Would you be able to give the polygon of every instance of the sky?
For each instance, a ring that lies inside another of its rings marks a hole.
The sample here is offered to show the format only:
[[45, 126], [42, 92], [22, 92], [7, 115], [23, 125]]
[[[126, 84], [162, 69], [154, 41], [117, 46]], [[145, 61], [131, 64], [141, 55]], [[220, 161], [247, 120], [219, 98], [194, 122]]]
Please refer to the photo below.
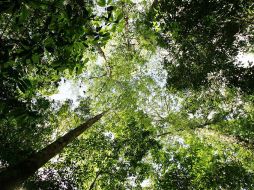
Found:
[[248, 67], [249, 66], [249, 62], [253, 62], [251, 63], [254, 64], [254, 53], [240, 53], [237, 57], [237, 61], [241, 62], [243, 64], [240, 64], [244, 67]]
[[83, 85], [81, 81], [67, 80], [63, 78], [62, 78], [59, 85], [58, 89], [58, 93], [51, 96], [49, 98], [52, 100], [63, 102], [69, 99], [73, 101], [73, 107], [77, 107], [79, 104], [79, 98], [84, 96], [84, 92], [86, 91], [86, 87]]

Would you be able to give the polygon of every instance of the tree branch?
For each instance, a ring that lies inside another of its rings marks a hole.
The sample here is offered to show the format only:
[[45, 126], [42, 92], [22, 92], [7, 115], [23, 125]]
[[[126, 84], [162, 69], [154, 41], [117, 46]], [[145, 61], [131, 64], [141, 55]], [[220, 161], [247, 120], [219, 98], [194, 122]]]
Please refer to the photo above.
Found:
[[95, 178], [91, 184], [89, 188], [89, 190], [92, 190], [95, 186], [95, 184], [98, 178], [101, 174], [100, 170], [99, 172], [96, 172], [96, 174]]

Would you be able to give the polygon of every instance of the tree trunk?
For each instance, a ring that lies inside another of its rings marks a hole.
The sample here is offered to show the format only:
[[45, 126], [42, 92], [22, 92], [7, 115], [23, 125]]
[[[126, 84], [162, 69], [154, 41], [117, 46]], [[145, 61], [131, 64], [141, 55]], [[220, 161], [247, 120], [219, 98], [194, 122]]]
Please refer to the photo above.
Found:
[[91, 118], [86, 122], [77, 127], [47, 146], [41, 150], [31, 155], [16, 165], [7, 168], [3, 171], [0, 174], [0, 189], [3, 190], [9, 190], [13, 189], [24, 182], [27, 179], [31, 176], [41, 167], [52, 158], [59, 153], [71, 142], [82, 133], [89, 128], [103, 116], [106, 112], [102, 112], [104, 113], [99, 114], [92, 118]]

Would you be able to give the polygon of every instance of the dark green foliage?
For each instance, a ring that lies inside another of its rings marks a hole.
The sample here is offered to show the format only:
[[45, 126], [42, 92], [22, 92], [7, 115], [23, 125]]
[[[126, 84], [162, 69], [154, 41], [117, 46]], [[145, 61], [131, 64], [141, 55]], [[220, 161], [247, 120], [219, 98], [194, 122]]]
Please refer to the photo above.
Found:
[[[148, 189], [183, 189], [253, 189], [254, 180], [253, 149], [254, 129], [253, 114], [254, 66], [244, 67], [235, 64], [237, 55], [241, 52], [253, 51], [253, 4], [251, 0], [158, 0], [154, 0], [146, 13], [129, 0], [120, 1], [104, 0], [93, 1], [88, 0], [19, 0], [17, 1], [0, 1], [0, 170], [15, 165], [23, 177], [25, 172], [20, 168], [29, 168], [31, 161], [37, 162], [36, 152], [49, 145], [53, 141], [57, 142], [49, 151], [45, 151], [43, 164], [48, 161], [36, 174], [23, 183], [25, 189], [141, 189], [143, 180], [151, 180]], [[79, 106], [73, 109], [71, 99], [61, 104], [47, 99], [49, 95], [56, 93], [58, 86], [65, 78], [84, 81], [85, 97], [79, 97]], [[74, 126], [78, 126], [96, 113], [111, 108], [101, 121], [88, 131], [72, 141], [67, 138], [73, 131]], [[162, 87], [162, 76], [155, 76], [156, 73], [164, 72], [157, 63], [161, 58], [160, 49], [166, 49], [168, 54], [164, 58], [164, 67], [168, 71], [167, 88]], [[31, 158], [24, 167], [20, 166], [26, 158]], [[54, 141], [59, 137], [67, 134], [65, 140]], [[154, 62], [156, 71], [155, 73], [151, 67]], [[2, 172], [2, 179], [9, 176]], [[97, 59], [96, 51], [103, 59]], [[7, 183], [13, 181], [13, 177], [9, 177]], [[51, 155], [58, 155], [51, 160]], [[61, 146], [61, 150], [55, 151]]]
[[193, 142], [187, 145], [184, 143], [178, 143], [173, 141], [167, 151], [154, 152], [155, 163], [159, 164], [155, 172], [157, 176], [156, 187], [158, 189], [174, 189], [176, 190], [181, 189], [185, 190], [198, 189], [239, 189], [244, 188], [249, 189], [253, 189], [254, 176], [253, 172], [249, 171], [239, 160], [224, 149], [220, 150], [220, 147], [215, 147], [211, 144], [204, 143], [198, 139]]
[[211, 179], [209, 180], [206, 179], [207, 185], [208, 187], [212, 188], [217, 187], [221, 187], [225, 189], [237, 189], [244, 188], [249, 189], [253, 188], [253, 186], [254, 174], [248, 171], [248, 169], [244, 168], [240, 162], [235, 161], [231, 161], [227, 163], [217, 163], [214, 167], [212, 172], [207, 172], [207, 177], [205, 177]]
[[105, 19], [92, 14], [92, 6], [91, 2], [75, 0], [66, 3], [62, 0], [32, 1], [21, 0], [19, 1], [0, 1], [0, 8], [0, 81], [0, 155], [1, 167], [12, 165], [25, 158], [32, 153], [40, 149], [48, 143], [48, 138], [54, 128], [49, 120], [55, 117], [51, 115], [50, 102], [41, 95], [41, 92], [52, 93], [57, 87], [64, 70], [69, 70], [70, 73], [78, 67], [81, 73], [83, 68], [87, 60], [82, 61], [82, 52], [88, 47], [87, 40], [88, 36], [93, 37], [94, 41], [96, 36], [101, 38], [94, 43], [105, 43], [109, 37], [103, 37], [104, 33], [97, 33], [91, 24], [91, 20], [101, 21]]
[[28, 190], [60, 190], [58, 189], [66, 190], [70, 190], [75, 189], [75, 186], [72, 181], [69, 180], [67, 174], [66, 176], [62, 176], [60, 177], [57, 172], [51, 169], [47, 170], [45, 170], [36, 175], [27, 181], [25, 183], [23, 187], [27, 189]]
[[[135, 183], [140, 184], [148, 175], [150, 168], [151, 167], [142, 160], [148, 153], [152, 149], [156, 149], [160, 148], [159, 143], [153, 139], [152, 132], [145, 128], [145, 126], [141, 125], [133, 118], [127, 120], [127, 126], [122, 126], [116, 124], [115, 129], [117, 132], [117, 126], [123, 130], [119, 134], [109, 133], [104, 129], [98, 129], [87, 135], [76, 140], [71, 144], [68, 147], [60, 156], [60, 161], [49, 165], [48, 167], [56, 169], [57, 174], [63, 180], [67, 178], [79, 189], [89, 189], [89, 188], [95, 179], [95, 185], [104, 189], [124, 189], [128, 183], [128, 178], [138, 176]], [[83, 184], [87, 184], [84, 188]], [[97, 174], [99, 178], [96, 178]]]
[[[92, 13], [92, 4], [88, 2], [84, 1], [73, 0], [66, 3], [62, 0], [48, 1], [39, 1], [13, 1], [12, 3], [2, 2], [3, 6], [1, 10], [0, 23], [1, 30], [0, 37], [0, 47], [1, 51], [0, 66], [0, 79], [4, 86], [11, 81], [21, 92], [25, 93], [29, 90], [33, 93], [40, 88], [48, 86], [56, 86], [63, 75], [63, 71], [67, 69], [71, 72], [78, 68], [78, 73], [82, 72], [82, 69], [87, 60], [82, 61], [82, 54], [90, 45], [94, 46], [97, 44], [103, 46], [110, 37], [107, 31], [102, 32], [96, 28], [102, 28], [101, 24], [105, 21], [105, 25], [109, 22], [103, 17], [98, 17]], [[98, 23], [95, 28], [90, 21], [97, 21]], [[108, 10], [109, 14], [113, 9]], [[87, 41], [88, 36], [91, 40]]]
[[239, 51], [244, 51], [248, 43], [253, 40], [253, 33], [247, 32], [254, 25], [248, 17], [252, 18], [253, 14], [250, 10], [253, 8], [252, 1], [237, 1], [233, 0], [229, 1], [223, 0], [219, 1], [213, 0], [206, 1], [192, 0], [189, 1], [179, 0], [168, 1], [162, 0], [156, 3], [151, 7], [151, 11], [148, 15], [151, 27], [154, 21], [158, 23], [160, 30], [157, 32], [161, 45], [169, 50], [170, 54], [165, 60], [165, 67], [168, 71], [168, 78], [167, 83], [169, 87], [174, 87], [177, 89], [188, 89], [186, 88], [198, 89], [202, 86], [206, 86], [209, 82], [208, 75], [221, 74], [225, 77], [231, 87], [236, 87], [246, 92], [252, 92], [254, 85], [254, 67], [246, 68], [240, 67], [235, 64], [237, 55]]
[[[62, 71], [65, 69], [74, 69], [76, 64], [81, 64], [79, 51], [81, 51], [86, 47], [85, 40], [87, 35], [84, 31], [84, 27], [88, 27], [90, 16], [90, 9], [88, 5], [82, 1], [72, 1], [65, 5], [63, 1], [22, 1], [11, 9], [9, 14], [6, 13], [1, 15], [2, 27], [6, 29], [2, 31], [1, 40], [1, 49], [4, 49], [4, 59], [1, 60], [1, 68], [20, 67], [29, 71], [33, 65], [36, 69], [36, 74], [45, 74], [49, 68], [57, 69], [57, 70]], [[78, 46], [80, 50], [76, 51], [76, 46]]]
[[43, 98], [37, 99], [36, 104], [25, 102], [18, 101], [14, 98], [10, 100], [7, 100], [12, 102], [6, 105], [6, 99], [3, 103], [3, 110], [1, 110], [0, 133], [0, 158], [1, 162], [10, 165], [14, 164], [23, 159], [36, 150], [41, 149], [43, 145], [47, 143], [48, 135], [52, 132], [53, 128], [48, 127], [49, 124], [47, 120], [48, 120], [50, 116], [49, 111], [49, 102]]
[[1, 1], [0, 33], [0, 116], [3, 120], [4, 126], [0, 126], [2, 131], [6, 130], [11, 131], [10, 128], [14, 126], [24, 131], [31, 130], [31, 128], [37, 129], [36, 125], [43, 122], [37, 120], [42, 116], [44, 121], [47, 117], [40, 115], [49, 107], [49, 102], [45, 100], [40, 96], [41, 90], [52, 93], [63, 75], [63, 71], [67, 69], [71, 72], [77, 68], [82, 72], [83, 67], [87, 60], [82, 61], [82, 53], [88, 46], [86, 41], [88, 36], [93, 36], [94, 41], [96, 37], [101, 38], [95, 43], [105, 43], [106, 38], [104, 33], [97, 33], [91, 24], [91, 20], [101, 21], [105, 19], [92, 14], [92, 6], [91, 2], [75, 0], [66, 3], [62, 0], [32, 1], [21, 0], [19, 1]]

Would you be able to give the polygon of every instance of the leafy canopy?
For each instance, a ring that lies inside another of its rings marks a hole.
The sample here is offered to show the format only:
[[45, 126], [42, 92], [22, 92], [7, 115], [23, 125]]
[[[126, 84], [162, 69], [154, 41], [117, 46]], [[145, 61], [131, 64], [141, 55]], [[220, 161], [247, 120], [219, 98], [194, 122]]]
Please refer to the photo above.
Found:
[[[52, 159], [33, 176], [23, 183], [23, 187], [29, 189], [191, 189], [253, 189], [254, 179], [253, 151], [254, 145], [253, 65], [242, 67], [236, 63], [237, 55], [242, 52], [253, 52], [253, 1], [222, 1], [172, 0], [139, 1], [121, 0], [117, 1], [105, 0], [92, 1], [74, 0], [64, 0], [29, 1], [21, 1], [0, 2], [0, 123], [0, 170], [16, 164], [45, 147], [56, 139], [103, 110], [111, 109], [100, 121], [65, 148], [63, 152]], [[83, 95], [79, 98], [77, 107], [70, 99], [64, 102], [53, 100], [50, 96], [57, 93], [62, 81], [74, 81], [85, 88]]]

